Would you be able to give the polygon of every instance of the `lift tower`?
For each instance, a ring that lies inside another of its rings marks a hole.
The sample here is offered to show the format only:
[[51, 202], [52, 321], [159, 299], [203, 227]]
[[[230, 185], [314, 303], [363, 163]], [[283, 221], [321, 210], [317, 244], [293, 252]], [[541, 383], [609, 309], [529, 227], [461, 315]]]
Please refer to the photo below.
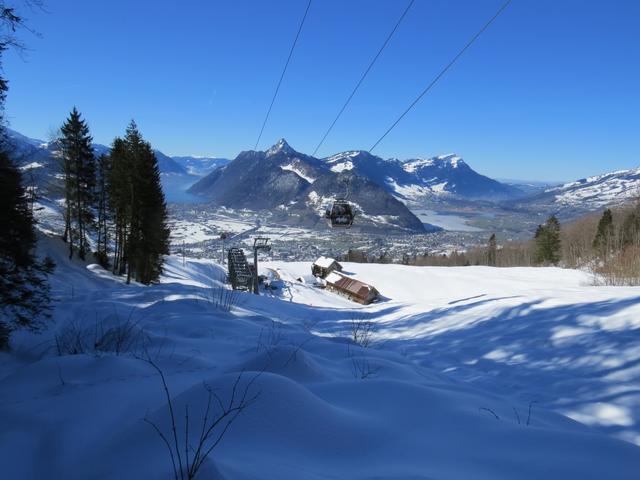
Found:
[[258, 295], [259, 294], [258, 287], [258, 251], [260, 250], [271, 251], [271, 245], [269, 243], [270, 239], [266, 237], [256, 237], [254, 240], [253, 250], [254, 254], [254, 264], [253, 287], [254, 293]]

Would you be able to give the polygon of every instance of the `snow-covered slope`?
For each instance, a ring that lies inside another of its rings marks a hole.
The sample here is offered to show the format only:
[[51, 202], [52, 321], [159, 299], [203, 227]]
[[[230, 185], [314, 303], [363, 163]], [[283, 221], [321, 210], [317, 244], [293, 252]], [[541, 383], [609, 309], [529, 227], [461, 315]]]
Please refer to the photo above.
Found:
[[[169, 453], [149, 421], [172, 440], [169, 411], [158, 373], [138, 356], [148, 355], [163, 370], [171, 396], [182, 459], [187, 417], [191, 443], [197, 442], [210, 388], [227, 401], [241, 371], [240, 391], [254, 378], [248, 392], [257, 398], [239, 415], [203, 467], [201, 478], [224, 479], [541, 479], [635, 479], [640, 468], [640, 448], [619, 438], [640, 444], [638, 371], [640, 300], [635, 289], [590, 287], [586, 274], [555, 269], [432, 268], [345, 264], [345, 270], [378, 287], [386, 300], [365, 308], [312, 286], [308, 263], [271, 263], [263, 266], [277, 288], [264, 295], [240, 294], [231, 313], [219, 307], [222, 269], [207, 261], [169, 257], [161, 284], [152, 287], [128, 286], [97, 267], [67, 262], [61, 246], [48, 240], [45, 246], [59, 264], [52, 281], [56, 306], [50, 330], [39, 336], [18, 334], [12, 353], [0, 353], [0, 458], [6, 478], [124, 479], [173, 478]], [[97, 332], [120, 325], [130, 325], [133, 341], [118, 354], [95, 340]], [[56, 345], [68, 332], [86, 332], [86, 353], [57, 355]], [[372, 345], [366, 349], [351, 342], [353, 322], [372, 322]]]
[[597, 209], [607, 205], [617, 204], [640, 196], [640, 168], [623, 170], [591, 177], [568, 183], [558, 187], [547, 190], [546, 194], [553, 195], [557, 204], [593, 209]]

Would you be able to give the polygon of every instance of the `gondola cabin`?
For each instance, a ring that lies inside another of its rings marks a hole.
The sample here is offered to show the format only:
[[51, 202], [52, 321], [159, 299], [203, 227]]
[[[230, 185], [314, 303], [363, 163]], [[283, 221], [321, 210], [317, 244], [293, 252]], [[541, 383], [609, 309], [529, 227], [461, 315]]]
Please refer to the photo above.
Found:
[[333, 228], [349, 228], [352, 226], [354, 219], [354, 210], [349, 202], [345, 200], [340, 199], [333, 202], [331, 208], [326, 211], [325, 217], [327, 218], [329, 226]]

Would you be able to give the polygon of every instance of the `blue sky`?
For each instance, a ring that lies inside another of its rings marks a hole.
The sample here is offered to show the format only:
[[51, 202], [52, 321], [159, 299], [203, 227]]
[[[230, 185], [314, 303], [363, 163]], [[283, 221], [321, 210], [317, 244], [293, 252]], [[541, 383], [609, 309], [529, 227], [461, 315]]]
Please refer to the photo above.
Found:
[[[307, 0], [93, 1], [48, 0], [45, 12], [28, 12], [30, 25], [42, 34], [42, 38], [21, 34], [30, 49], [24, 59], [12, 52], [6, 55], [4, 69], [11, 83], [6, 112], [12, 128], [33, 137], [44, 138], [62, 122], [74, 104], [86, 116], [96, 141], [108, 144], [134, 117], [148, 141], [165, 153], [232, 157], [253, 147]], [[474, 169], [493, 177], [559, 181], [640, 165], [640, 1], [516, 0], [373, 153], [386, 157], [411, 158], [458, 152]], [[259, 148], [265, 148], [283, 136], [298, 151], [311, 152], [406, 5], [405, 0], [314, 0]], [[498, 8], [502, 0], [418, 0], [318, 154], [322, 156], [349, 149], [368, 149], [424, 87]]]

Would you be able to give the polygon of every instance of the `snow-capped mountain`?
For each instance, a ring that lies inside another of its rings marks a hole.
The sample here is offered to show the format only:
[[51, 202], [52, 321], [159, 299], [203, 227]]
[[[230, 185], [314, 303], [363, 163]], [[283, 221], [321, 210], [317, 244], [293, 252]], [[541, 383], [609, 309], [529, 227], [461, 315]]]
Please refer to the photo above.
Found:
[[504, 184], [477, 173], [459, 156], [452, 154], [425, 159], [415, 159], [404, 161], [393, 159], [386, 160], [364, 151], [348, 151], [323, 159], [334, 172], [350, 171], [358, 175], [364, 176], [384, 187], [403, 201], [417, 201], [446, 196], [468, 199], [501, 200], [524, 196], [523, 192], [516, 187]]
[[189, 192], [206, 197], [216, 204], [234, 208], [244, 208], [254, 210], [268, 210], [279, 214], [282, 221], [309, 226], [320, 224], [325, 210], [337, 197], [346, 197], [358, 210], [359, 221], [358, 226], [364, 228], [397, 228], [414, 231], [423, 231], [424, 227], [419, 219], [411, 212], [383, 186], [365, 176], [349, 171], [335, 171], [328, 162], [298, 152], [282, 139], [266, 151], [246, 151], [241, 153], [228, 165], [216, 170], [193, 185]]
[[561, 205], [587, 207], [595, 209], [612, 204], [623, 202], [640, 196], [640, 167], [635, 169], [623, 170], [582, 179], [549, 189], [544, 194], [554, 196], [555, 203]]
[[575, 218], [585, 213], [600, 210], [605, 207], [620, 205], [640, 197], [640, 168], [622, 170], [577, 180], [566, 184], [549, 188], [538, 194], [523, 199], [516, 204], [517, 209], [534, 210], [540, 212], [559, 214], [561, 218], [569, 219]]

